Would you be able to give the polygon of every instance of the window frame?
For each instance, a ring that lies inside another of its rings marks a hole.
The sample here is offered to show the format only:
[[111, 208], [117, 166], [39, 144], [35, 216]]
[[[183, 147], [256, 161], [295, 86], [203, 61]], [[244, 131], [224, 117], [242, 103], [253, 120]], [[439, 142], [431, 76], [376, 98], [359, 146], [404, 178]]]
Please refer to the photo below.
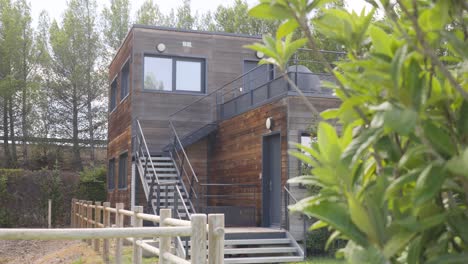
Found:
[[[298, 143], [302, 145], [302, 137], [304, 137], [306, 136], [311, 138], [311, 144], [312, 142], [311, 133], [307, 131], [299, 131], [299, 134]], [[302, 161], [298, 159], [298, 176], [300, 176], [302, 175], [303, 163]], [[301, 184], [298, 185], [299, 189], [306, 189], [307, 187], [305, 185]], [[308, 146], [306, 147], [310, 147], [312, 146]]]
[[[109, 113], [113, 112], [117, 107], [118, 103], [117, 90], [118, 83], [117, 82], [117, 76], [111, 81], [110, 85], [110, 89], [109, 106]], [[112, 99], [114, 99], [114, 104], [112, 104]]]
[[[171, 59], [172, 63], [171, 75], [172, 81], [172, 85], [171, 90], [162, 90], [146, 89], [143, 80], [142, 85], [142, 90], [146, 92], [174, 93], [197, 94], [206, 94], [207, 91], [206, 86], [206, 75], [207, 73], [206, 58], [200, 57], [192, 57], [169, 55], [164, 55], [148, 53], [144, 53], [143, 56], [143, 63], [142, 80], [146, 79], [145, 78], [145, 64], [144, 62], [146, 57], [153, 58]], [[200, 91], [182, 90], [177, 89], [177, 61], [190, 62], [195, 62], [200, 63], [200, 71], [201, 69], [200, 76]]]
[[[127, 60], [121, 69], [120, 74], [120, 102], [121, 102], [127, 98], [129, 96], [130, 92], [130, 62], [131, 61]], [[127, 75], [126, 81], [124, 82], [124, 76]], [[124, 87], [124, 83], [125, 83], [125, 88], [127, 89], [123, 89]], [[124, 93], [125, 91], [125, 95]]]
[[[107, 191], [110, 192], [114, 191], [115, 189], [115, 158], [113, 158], [108, 160], [108, 164], [107, 183]], [[112, 187], [111, 188], [111, 184], [112, 182]], [[112, 178], [112, 181], [111, 180]]]
[[[117, 186], [119, 190], [123, 190], [127, 189], [128, 181], [127, 177], [128, 175], [128, 151], [124, 152], [119, 155], [118, 172], [118, 179]], [[122, 159], [123, 155], [125, 157], [125, 161], [126, 162], [122, 163], [123, 157]], [[121, 164], [124, 164], [124, 171], [122, 171]], [[123, 178], [121, 178], [121, 174], [123, 173]], [[122, 185], [122, 183], [123, 182], [126, 184]]]

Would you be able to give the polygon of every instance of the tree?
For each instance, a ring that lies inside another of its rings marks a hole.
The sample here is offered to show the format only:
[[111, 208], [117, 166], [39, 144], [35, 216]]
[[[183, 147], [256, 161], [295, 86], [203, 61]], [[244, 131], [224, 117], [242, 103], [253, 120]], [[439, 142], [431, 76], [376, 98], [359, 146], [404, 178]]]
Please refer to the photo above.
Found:
[[138, 10], [136, 16], [136, 24], [151, 25], [162, 26], [165, 22], [165, 18], [161, 12], [158, 5], [151, 0], [146, 0]]
[[189, 0], [184, 0], [182, 6], [181, 6], [177, 8], [176, 19], [175, 23], [177, 28], [188, 29], [193, 29], [195, 25], [195, 21], [197, 20], [196, 16], [191, 15], [191, 1]]
[[111, 0], [110, 8], [105, 7], [102, 12], [103, 28], [103, 39], [105, 44], [112, 49], [112, 54], [119, 48], [125, 37], [130, 27], [130, 7], [129, 0]]
[[102, 84], [95, 70], [98, 66], [99, 50], [99, 38], [95, 27], [96, 9], [96, 2], [91, 0], [70, 0], [61, 25], [54, 21], [50, 28], [50, 40], [52, 65], [55, 77], [52, 84], [55, 101], [55, 110], [59, 113], [55, 122], [61, 126], [59, 129], [73, 140], [73, 163], [75, 168], [82, 169], [79, 140], [84, 137], [81, 133], [88, 132], [88, 139], [94, 139], [94, 132], [95, 128], [93, 103], [103, 95]]
[[248, 6], [245, 0], [235, 0], [233, 7], [227, 7], [220, 5], [214, 14], [214, 19], [217, 30], [222, 32], [237, 33], [247, 34], [254, 35], [261, 35], [265, 33], [273, 33], [277, 26], [275, 22], [276, 21], [255, 18], [248, 15]]
[[18, 11], [18, 21], [20, 29], [19, 43], [18, 43], [20, 50], [19, 55], [15, 69], [16, 69], [16, 78], [20, 87], [21, 109], [21, 128], [23, 140], [22, 153], [23, 166], [27, 166], [28, 160], [27, 142], [29, 138], [31, 123], [30, 117], [32, 104], [31, 99], [31, 91], [34, 85], [33, 79], [35, 64], [35, 60], [38, 54], [35, 49], [33, 39], [33, 30], [31, 26], [31, 21], [30, 8], [25, 0], [21, 0], [16, 3], [16, 7]]
[[[468, 216], [466, 212], [468, 200], [468, 75], [466, 68], [468, 53], [466, 42], [468, 6], [462, 1], [431, 1], [427, 0], [367, 1], [385, 12], [384, 20], [372, 24], [374, 11], [358, 14], [335, 8], [319, 9], [326, 1], [264, 1], [250, 10], [252, 16], [282, 21], [275, 37], [265, 36], [263, 44], [254, 44], [249, 47], [263, 52], [270, 57], [261, 62], [276, 64], [281, 71], [295, 51], [304, 44], [316, 51], [316, 55], [326, 66], [327, 71], [335, 76], [337, 82], [328, 84], [342, 101], [340, 108], [328, 110], [320, 114], [324, 120], [318, 124], [317, 140], [312, 147], [297, 146], [310, 155], [293, 152], [298, 158], [312, 166], [309, 176], [300, 177], [291, 181], [321, 187], [320, 193], [302, 200], [290, 209], [320, 219], [312, 228], [328, 227], [334, 231], [329, 240], [342, 238], [350, 240], [343, 252], [348, 263], [465, 263], [468, 256]], [[343, 45], [347, 53], [346, 60], [338, 61], [334, 69], [319, 52], [317, 42], [311, 33], [309, 21], [310, 14], [320, 12], [312, 21], [319, 33]], [[299, 28], [306, 37], [292, 42], [292, 32]], [[338, 120], [344, 129], [340, 132], [327, 121]]]

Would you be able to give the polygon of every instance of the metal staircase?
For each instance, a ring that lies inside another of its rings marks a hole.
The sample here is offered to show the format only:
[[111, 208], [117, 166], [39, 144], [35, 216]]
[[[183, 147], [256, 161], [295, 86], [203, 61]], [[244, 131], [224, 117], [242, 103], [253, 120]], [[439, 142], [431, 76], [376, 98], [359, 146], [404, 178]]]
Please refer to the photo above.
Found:
[[[134, 152], [135, 162], [143, 187], [148, 204], [147, 208], [159, 215], [160, 208], [169, 208], [173, 210], [173, 217], [189, 221], [191, 214], [196, 213], [195, 200], [198, 204], [200, 185], [182, 144], [174, 129], [175, 137], [173, 147], [176, 151], [171, 152], [167, 155], [152, 155], [149, 151], [139, 122], [137, 120], [137, 128], [138, 132], [134, 144], [135, 148]], [[225, 237], [225, 256], [224, 263], [278, 263], [303, 261], [304, 257], [303, 249], [299, 246], [294, 238], [285, 230], [253, 227], [249, 228], [231, 228], [227, 227]], [[190, 244], [183, 242], [181, 238], [176, 238], [175, 249], [179, 256], [186, 258], [190, 255]]]

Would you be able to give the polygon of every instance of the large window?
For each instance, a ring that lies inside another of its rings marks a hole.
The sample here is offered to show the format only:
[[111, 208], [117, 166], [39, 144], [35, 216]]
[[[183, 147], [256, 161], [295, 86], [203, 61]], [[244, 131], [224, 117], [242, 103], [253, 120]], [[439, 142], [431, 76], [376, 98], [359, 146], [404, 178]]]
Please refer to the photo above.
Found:
[[157, 57], [149, 56], [145, 56], [144, 61], [144, 89], [149, 90], [171, 91], [204, 92], [205, 80], [204, 59], [180, 58]]
[[118, 187], [119, 189], [123, 189], [127, 187], [127, 166], [128, 158], [127, 160], [128, 154], [126, 153], [122, 154], [121, 154], [119, 158], [119, 172]]
[[117, 100], [117, 82], [118, 81], [114, 80], [111, 85], [110, 96], [110, 101], [109, 110], [110, 112], [114, 110], [116, 106]]
[[129, 71], [129, 64], [128, 61], [122, 69], [121, 78], [121, 97], [120, 95], [121, 100], [125, 98], [129, 93], [130, 74]]
[[109, 159], [108, 170], [108, 174], [107, 172], [108, 177], [107, 181], [108, 185], [108, 190], [113, 190], [115, 187], [115, 159], [111, 159], [110, 161]]

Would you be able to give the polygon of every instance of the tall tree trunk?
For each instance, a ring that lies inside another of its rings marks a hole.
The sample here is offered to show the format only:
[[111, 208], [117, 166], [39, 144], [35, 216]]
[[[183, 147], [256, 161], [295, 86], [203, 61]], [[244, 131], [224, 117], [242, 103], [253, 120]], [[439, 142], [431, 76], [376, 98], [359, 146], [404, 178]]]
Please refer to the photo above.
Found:
[[[27, 118], [29, 111], [27, 103], [28, 96], [27, 91], [27, 74], [28, 76], [27, 69], [27, 51], [26, 42], [24, 42], [23, 47], [23, 71], [22, 78], [23, 84], [22, 91], [22, 103], [21, 116], [23, 141], [22, 145], [23, 167], [27, 167], [29, 163], [28, 153], [27, 148], [27, 142], [29, 134], [29, 129], [28, 125]], [[23, 36], [26, 36], [26, 31], [25, 33], [26, 27], [23, 30]]]
[[[92, 109], [93, 92], [91, 86], [91, 81], [92, 75], [91, 77], [92, 66], [93, 62], [87, 53], [87, 75], [86, 73], [87, 81], [87, 97], [88, 95], [87, 101], [88, 123], [89, 129], [90, 151], [90, 155], [91, 163], [94, 167], [95, 157], [94, 134], [93, 116]], [[89, 2], [86, 2], [87, 18], [87, 49], [91, 52], [91, 41], [92, 27], [91, 23], [90, 18]]]
[[26, 83], [25, 83], [23, 88], [22, 95], [22, 111], [21, 115], [22, 121], [22, 132], [23, 136], [22, 149], [23, 162], [23, 166], [27, 167], [29, 163], [28, 153], [27, 148], [27, 141], [29, 136], [28, 132], [27, 113], [28, 115], [27, 102], [27, 92]]
[[17, 154], [15, 136], [15, 128], [13, 110], [13, 96], [10, 96], [9, 101], [9, 105], [8, 109], [9, 115], [10, 127], [11, 143], [12, 152], [11, 157], [11, 166], [16, 167], [17, 165]]
[[73, 94], [72, 103], [73, 107], [72, 120], [72, 129], [73, 137], [72, 135], [73, 147], [73, 165], [75, 169], [82, 170], [82, 163], [80, 155], [79, 136], [78, 115], [78, 102], [77, 89], [76, 84], [73, 84]]
[[88, 99], [88, 120], [89, 130], [90, 148], [90, 155], [91, 163], [94, 167], [95, 157], [95, 150], [94, 137], [93, 116], [92, 112], [91, 99]]
[[8, 116], [8, 102], [6, 98], [4, 98], [3, 103], [3, 125], [4, 143], [4, 147], [5, 163], [5, 167], [7, 167], [7, 168], [11, 166], [11, 156], [9, 146], [9, 135]]

